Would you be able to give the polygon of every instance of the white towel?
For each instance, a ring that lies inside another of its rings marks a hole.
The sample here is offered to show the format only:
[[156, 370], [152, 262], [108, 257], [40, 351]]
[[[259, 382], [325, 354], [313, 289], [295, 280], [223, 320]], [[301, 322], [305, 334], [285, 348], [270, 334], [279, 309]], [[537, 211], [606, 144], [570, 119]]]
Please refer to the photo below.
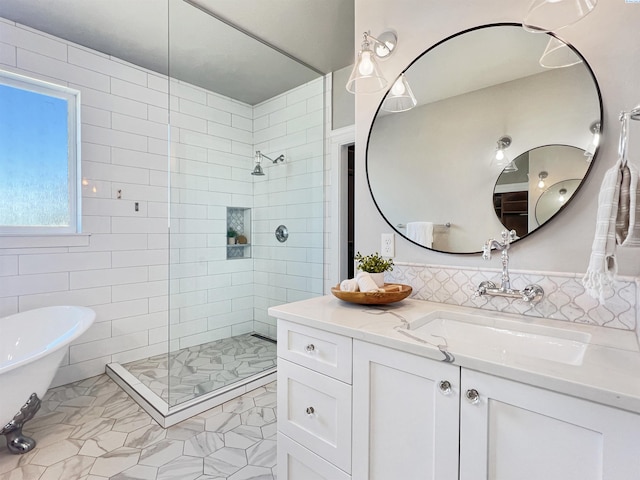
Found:
[[616, 222], [616, 241], [619, 246], [624, 247], [640, 248], [640, 200], [639, 177], [638, 170], [635, 165], [627, 162], [621, 172], [621, 182], [618, 212]]
[[433, 222], [408, 222], [406, 226], [407, 230], [407, 237], [411, 240], [419, 244], [430, 248], [433, 244]]
[[605, 292], [612, 287], [615, 275], [617, 271], [617, 264], [615, 256], [616, 240], [616, 220], [618, 212], [620, 188], [622, 177], [621, 167], [623, 162], [621, 157], [615, 165], [606, 172], [602, 183], [598, 199], [598, 207], [596, 219], [596, 227], [588, 269], [582, 281], [587, 293], [594, 298], [598, 298], [600, 303], [604, 303]]
[[373, 278], [372, 278], [368, 272], [361, 272], [357, 274], [356, 278], [359, 288], [361, 292], [376, 292], [379, 290], [377, 285]]
[[356, 279], [345, 279], [347, 280], [343, 280], [340, 284], [340, 290], [350, 292], [355, 292], [359, 291], [359, 288], [358, 283]]

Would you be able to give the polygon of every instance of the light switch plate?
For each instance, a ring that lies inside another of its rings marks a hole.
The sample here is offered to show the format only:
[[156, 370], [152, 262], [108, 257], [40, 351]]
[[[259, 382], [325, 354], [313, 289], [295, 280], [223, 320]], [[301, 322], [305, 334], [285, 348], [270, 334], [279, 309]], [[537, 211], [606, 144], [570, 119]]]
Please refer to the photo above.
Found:
[[394, 234], [390, 233], [383, 233], [381, 236], [381, 255], [384, 257], [390, 257], [390, 258], [395, 256], [395, 249]]

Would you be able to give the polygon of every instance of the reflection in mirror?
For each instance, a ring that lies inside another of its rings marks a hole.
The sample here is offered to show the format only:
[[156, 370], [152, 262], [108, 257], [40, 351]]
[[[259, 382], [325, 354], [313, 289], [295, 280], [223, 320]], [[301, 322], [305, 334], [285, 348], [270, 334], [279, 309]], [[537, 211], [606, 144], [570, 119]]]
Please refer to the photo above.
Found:
[[[522, 154], [513, 161], [518, 171], [510, 172], [505, 168], [498, 178], [494, 189], [493, 198], [494, 209], [498, 218], [504, 227], [509, 230], [515, 230], [518, 237], [523, 237], [537, 228], [552, 217], [564, 206], [571, 196], [588, 170], [589, 164], [585, 159], [585, 151], [579, 148], [563, 145], [550, 145], [536, 148]], [[538, 214], [537, 200], [547, 191], [549, 185], [561, 183], [568, 179], [578, 179], [576, 184], [564, 197], [564, 201], [543, 201], [543, 214]]]
[[[370, 130], [366, 161], [367, 177], [374, 202], [386, 221], [401, 235], [420, 246], [447, 253], [477, 253], [487, 238], [495, 237], [504, 227], [494, 207], [494, 193], [506, 193], [504, 182], [499, 180], [505, 166], [490, 165], [496, 153], [496, 140], [508, 136], [513, 140], [505, 153], [513, 160], [527, 152], [530, 156], [547, 155], [544, 167], [537, 163], [530, 169], [529, 162], [517, 174], [530, 173], [530, 177], [516, 182], [537, 184], [539, 170], [549, 172], [548, 185], [569, 178], [583, 179], [588, 173], [594, 157], [581, 155], [584, 150], [593, 151], [594, 133], [589, 129], [594, 122], [601, 123], [602, 113], [600, 92], [588, 63], [570, 46], [566, 46], [579, 61], [566, 68], [543, 68], [539, 61], [552, 35], [527, 33], [520, 25], [502, 24], [477, 27], [453, 36], [430, 48], [415, 60], [404, 72], [417, 100], [416, 108], [392, 114], [379, 108]], [[560, 168], [554, 149], [574, 149], [581, 168], [581, 173], [555, 177]], [[519, 237], [532, 233], [545, 222], [536, 222], [533, 209], [541, 192], [535, 191], [527, 201], [526, 216]], [[410, 236], [406, 224], [421, 224], [433, 233], [426, 242]], [[451, 223], [450, 229], [440, 226]]]
[[567, 179], [553, 185], [543, 192], [538, 199], [535, 208], [535, 217], [537, 222], [541, 224], [545, 222], [555, 214], [572, 196], [581, 183], [581, 179]]

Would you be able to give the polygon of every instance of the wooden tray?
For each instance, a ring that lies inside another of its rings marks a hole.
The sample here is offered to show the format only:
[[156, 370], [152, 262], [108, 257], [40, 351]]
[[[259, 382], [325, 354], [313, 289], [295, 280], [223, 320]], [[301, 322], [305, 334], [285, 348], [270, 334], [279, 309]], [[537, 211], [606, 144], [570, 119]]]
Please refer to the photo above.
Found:
[[351, 303], [370, 305], [381, 304], [386, 304], [400, 301], [409, 296], [412, 291], [412, 286], [401, 284], [385, 283], [385, 287], [396, 285], [401, 287], [399, 291], [383, 292], [350, 292], [340, 290], [339, 285], [331, 288], [332, 294], [342, 300]]

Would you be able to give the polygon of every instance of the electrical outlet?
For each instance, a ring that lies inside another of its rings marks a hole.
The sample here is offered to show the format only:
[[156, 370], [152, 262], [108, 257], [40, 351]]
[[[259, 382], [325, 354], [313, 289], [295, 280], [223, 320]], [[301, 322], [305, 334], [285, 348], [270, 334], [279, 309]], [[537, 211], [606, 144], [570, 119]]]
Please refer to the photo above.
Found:
[[395, 255], [394, 234], [390, 233], [383, 233], [381, 236], [381, 255], [384, 257], [394, 257]]

